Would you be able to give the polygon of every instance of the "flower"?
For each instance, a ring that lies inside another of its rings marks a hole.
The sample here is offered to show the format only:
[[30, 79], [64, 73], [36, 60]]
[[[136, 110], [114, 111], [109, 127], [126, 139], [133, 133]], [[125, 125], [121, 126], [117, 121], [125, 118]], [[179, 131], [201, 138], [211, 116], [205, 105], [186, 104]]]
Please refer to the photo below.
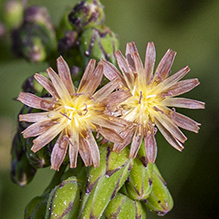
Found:
[[198, 79], [188, 79], [180, 81], [190, 70], [188, 65], [169, 77], [170, 72], [176, 53], [170, 49], [166, 53], [161, 60], [153, 75], [156, 54], [155, 47], [153, 42], [149, 42], [147, 46], [144, 67], [140, 57], [138, 51], [134, 42], [127, 44], [126, 51], [126, 58], [122, 55], [121, 51], [117, 51], [115, 55], [117, 62], [122, 74], [111, 64], [104, 60], [100, 60], [104, 67], [104, 75], [110, 80], [114, 80], [118, 78], [122, 81], [124, 89], [129, 89], [132, 95], [126, 100], [120, 104], [116, 113], [120, 112], [121, 118], [133, 122], [133, 126], [128, 128], [121, 132], [121, 136], [125, 139], [124, 143], [114, 143], [114, 151], [119, 152], [131, 142], [130, 157], [135, 158], [144, 137], [145, 150], [147, 162], [155, 162], [157, 151], [157, 146], [155, 138], [156, 126], [167, 141], [175, 148], [180, 151], [184, 148], [183, 145], [187, 138], [178, 127], [198, 133], [199, 127], [199, 123], [181, 114], [176, 112], [175, 108], [171, 109], [168, 107], [178, 107], [192, 109], [204, 109], [204, 103], [200, 101], [188, 99], [181, 97], [174, 97], [187, 92], [191, 90], [199, 84]]
[[96, 90], [102, 80], [103, 70], [102, 63], [95, 68], [96, 61], [92, 59], [88, 64], [80, 83], [77, 91], [75, 90], [68, 65], [61, 56], [57, 60], [58, 75], [52, 68], [47, 68], [47, 73], [50, 79], [40, 74], [36, 73], [34, 77], [48, 92], [52, 96], [48, 98], [42, 98], [30, 93], [20, 92], [18, 100], [30, 107], [48, 111], [44, 112], [23, 114], [19, 115], [19, 120], [33, 123], [22, 132], [24, 138], [39, 136], [33, 140], [33, 145], [31, 149], [35, 152], [39, 150], [59, 135], [51, 154], [51, 169], [58, 170], [64, 159], [69, 147], [70, 168], [76, 167], [77, 163], [77, 157], [79, 153], [86, 166], [91, 165], [95, 167], [99, 166], [100, 159], [98, 146], [91, 130], [97, 131], [97, 138], [100, 133], [106, 139], [116, 143], [121, 143], [125, 140], [118, 134], [127, 124], [127, 122], [111, 115], [111, 109], [116, 105], [122, 102], [130, 96], [129, 92], [120, 91], [112, 92], [120, 85], [120, 80], [116, 79], [112, 81], [97, 91]]

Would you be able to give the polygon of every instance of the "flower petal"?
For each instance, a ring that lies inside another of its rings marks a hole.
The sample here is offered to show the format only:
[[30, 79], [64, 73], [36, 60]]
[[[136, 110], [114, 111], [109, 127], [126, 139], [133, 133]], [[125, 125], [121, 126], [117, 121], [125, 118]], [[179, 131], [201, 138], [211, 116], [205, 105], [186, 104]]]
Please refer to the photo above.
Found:
[[176, 112], [172, 112], [172, 113], [167, 115], [176, 125], [186, 130], [192, 131], [193, 132], [198, 133], [199, 127], [201, 124], [197, 122], [186, 116]]
[[147, 45], [145, 57], [145, 68], [146, 80], [146, 84], [149, 84], [151, 80], [153, 74], [156, 57], [156, 54], [155, 47], [153, 42], [149, 42]]
[[64, 138], [64, 133], [63, 131], [60, 135], [53, 148], [51, 156], [51, 169], [54, 169], [58, 171], [60, 167], [63, 162], [67, 152], [69, 142]]
[[125, 81], [121, 74], [120, 73], [115, 66], [111, 63], [107, 61], [102, 59], [100, 62], [103, 66], [103, 74], [106, 75], [104, 76], [110, 80], [110, 81], [116, 79], [114, 78], [119, 78], [125, 87], [126, 86], [127, 86]]
[[132, 66], [133, 69], [135, 69], [135, 66], [133, 58], [133, 53], [136, 52], [138, 53], [137, 46], [136, 48], [135, 42], [130, 42], [132, 43], [127, 43], [126, 48], [126, 54], [125, 52], [126, 58], [130, 66]]
[[163, 102], [166, 106], [175, 107], [191, 109], [204, 109], [205, 107], [205, 103], [200, 101], [184, 98], [168, 98], [163, 101]]
[[34, 122], [38, 122], [43, 120], [59, 118], [60, 117], [60, 113], [55, 111], [49, 111], [51, 112], [46, 112], [34, 113], [20, 114], [19, 117], [19, 121]]
[[125, 141], [124, 140], [117, 132], [113, 130], [108, 128], [102, 127], [99, 131], [103, 136], [105, 138], [110, 141], [114, 143], [118, 143], [121, 144]]
[[29, 126], [23, 131], [22, 132], [24, 138], [34, 137], [42, 134], [45, 132], [54, 125], [58, 123], [53, 120], [48, 119], [46, 120], [40, 121]]
[[177, 96], [188, 92], [200, 84], [198, 80], [199, 79], [189, 79], [181, 81], [174, 85], [168, 88], [166, 92], [170, 94], [170, 96]]
[[52, 101], [52, 99], [50, 98], [41, 98], [33, 94], [29, 93], [20, 92], [19, 96], [18, 96], [17, 100], [21, 101], [22, 103], [30, 107], [38, 109], [47, 110], [47, 111], [53, 109], [52, 104], [53, 106]]
[[146, 157], [147, 163], [155, 163], [155, 162], [157, 155], [157, 144], [155, 138], [156, 137], [152, 134], [148, 135], [150, 136], [144, 137], [145, 149], [146, 153]]
[[141, 128], [142, 127], [138, 126], [135, 131], [135, 133], [132, 140], [130, 152], [129, 157], [134, 158], [135, 158], [137, 154], [139, 149], [142, 142], [143, 137], [141, 132]]
[[76, 93], [75, 92], [75, 91], [71, 75], [69, 67], [67, 63], [63, 58], [61, 55], [57, 60], [57, 66], [59, 75], [61, 79], [65, 85], [65, 86], [70, 94]]
[[183, 143], [187, 140], [187, 138], [177, 126], [169, 119], [166, 115], [159, 112], [158, 111], [159, 115], [157, 116], [155, 116], [157, 121], [159, 121], [160, 124], [174, 136], [174, 138], [178, 140]]
[[134, 75], [127, 62], [125, 58], [122, 54], [121, 51], [117, 51], [116, 53], [115, 51], [115, 56], [120, 69], [121, 69], [121, 70], [123, 74], [127, 85], [130, 90], [133, 90], [134, 86], [135, 79]]
[[57, 92], [56, 91], [56, 90], [52, 83], [48, 78], [43, 75], [36, 73], [34, 76], [34, 77], [37, 81], [40, 84], [53, 96], [56, 98], [60, 98]]
[[71, 100], [71, 97], [64, 83], [63, 82], [54, 70], [51, 67], [46, 70], [57, 92], [59, 96], [62, 100], [65, 104], [66, 103]]
[[118, 153], [119, 153], [131, 142], [133, 134], [134, 127], [130, 128], [125, 129], [123, 132], [122, 131], [120, 135], [123, 139], [124, 137], [124, 142], [122, 144], [116, 143], [115, 143], [113, 147], [113, 151], [117, 152]]
[[190, 71], [190, 68], [187, 66], [183, 68], [177, 72], [166, 79], [161, 83], [154, 87], [154, 90], [153, 88], [152, 92], [156, 92], [156, 91], [160, 90], [160, 92], [163, 92], [167, 90], [167, 91], [171, 91], [174, 90], [174, 87], [171, 86], [173, 86], [181, 79]]
[[135, 67], [138, 77], [138, 82], [139, 86], [143, 88], [145, 85], [146, 87], [146, 76], [145, 71], [143, 65], [143, 64], [139, 55], [138, 52], [134, 52], [136, 53], [133, 53], [133, 58]]
[[[91, 119], [91, 122], [98, 126], [103, 127], [110, 129], [116, 130], [118, 133], [118, 131], [122, 131], [124, 128], [124, 127], [128, 125], [128, 122], [127, 121], [117, 117], [101, 115], [98, 115]], [[101, 131], [101, 128], [100, 129]]]
[[73, 127], [73, 131], [72, 129], [70, 134], [69, 141], [70, 144], [69, 147], [69, 152], [70, 164], [70, 168], [75, 168], [77, 165], [77, 160], [79, 148], [79, 134], [77, 130], [76, 130], [74, 126]]
[[93, 95], [93, 98], [98, 102], [100, 102], [109, 96], [109, 94], [117, 88], [118, 88], [119, 84], [121, 83], [120, 79], [116, 78], [115, 78], [100, 89]]
[[88, 76], [88, 80], [87, 81], [83, 81], [82, 82], [83, 78], [85, 77], [82, 78], [81, 82], [83, 85], [84, 86], [80, 86], [79, 85], [80, 89], [78, 89], [78, 93], [88, 93], [92, 95], [93, 95], [93, 94], [97, 88], [99, 86], [102, 79], [103, 73], [103, 66], [100, 64], [98, 64], [98, 65], [94, 71], [89, 73], [92, 74]]
[[106, 105], [108, 104], [109, 106], [109, 110], [110, 108], [111, 112], [113, 112], [115, 107], [120, 106], [118, 105], [122, 103], [130, 97], [132, 96], [132, 95], [129, 90], [119, 90], [121, 91], [116, 91], [112, 93], [106, 98], [101, 102]]
[[78, 88], [78, 93], [81, 92], [79, 93], [83, 92], [81, 91], [82, 89], [88, 82], [91, 78], [92, 75], [95, 68], [96, 61], [95, 59], [91, 59], [87, 65], [84, 73]]
[[160, 81], [162, 77], [163, 81], [169, 74], [175, 58], [176, 54], [176, 52], [175, 52], [170, 49], [169, 48], [159, 63], [156, 69], [155, 73], [159, 73], [154, 75], [154, 80], [156, 80]]
[[86, 142], [89, 147], [92, 160], [93, 165], [94, 167], [98, 167], [100, 163], [100, 158], [99, 149], [95, 139], [91, 131], [89, 130], [85, 139], [83, 139], [87, 141]]
[[155, 121], [156, 125], [161, 133], [171, 146], [172, 146], [179, 151], [182, 151], [184, 148], [182, 144], [176, 139], [174, 137], [161, 123], [157, 120]]
[[79, 148], [79, 153], [85, 165], [85, 166], [89, 166], [92, 165], [92, 161], [90, 149], [87, 145], [85, 140], [83, 140], [85, 139], [80, 137], [79, 140], [80, 147]]
[[33, 145], [31, 149], [34, 153], [41, 149], [43, 147], [51, 141], [66, 127], [66, 124], [63, 119], [62, 121], [61, 119], [60, 123], [58, 123], [54, 125], [49, 129], [45, 132], [33, 140], [34, 145]]

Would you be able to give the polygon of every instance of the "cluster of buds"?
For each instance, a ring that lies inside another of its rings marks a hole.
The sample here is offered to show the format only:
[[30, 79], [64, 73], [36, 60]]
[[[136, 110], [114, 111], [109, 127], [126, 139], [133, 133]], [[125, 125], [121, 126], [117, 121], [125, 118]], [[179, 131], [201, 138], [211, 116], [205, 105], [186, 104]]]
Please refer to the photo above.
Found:
[[[181, 151], [187, 138], [178, 127], [197, 133], [200, 124], [176, 111], [175, 107], [194, 109], [204, 109], [204, 103], [200, 101], [176, 97], [191, 90], [199, 84], [198, 79], [188, 79], [180, 81], [190, 70], [187, 66], [169, 76], [176, 53], [169, 49], [159, 63], [154, 72], [156, 53], [154, 43], [149, 41], [146, 48], [145, 63], [141, 61], [137, 48], [134, 42], [127, 44], [125, 56], [118, 49], [118, 38], [109, 28], [104, 25], [104, 14], [102, 4], [97, 0], [87, 0], [77, 4], [72, 11], [66, 13], [55, 32], [47, 13], [45, 9], [36, 6], [28, 8], [24, 13], [23, 23], [14, 33], [20, 53], [30, 61], [38, 61], [47, 60], [50, 64], [54, 62], [47, 59], [56, 42], [54, 35], [58, 38], [56, 54], [61, 53], [56, 63], [57, 67], [57, 72], [51, 66], [43, 73], [37, 73], [25, 81], [17, 100], [24, 104], [19, 114], [18, 129], [12, 144], [12, 158], [11, 177], [14, 182], [22, 186], [30, 182], [38, 169], [50, 166], [56, 172], [50, 184], [41, 196], [36, 197], [26, 206], [24, 218], [76, 218], [80, 219], [103, 218], [146, 218], [146, 208], [159, 215], [164, 215], [173, 208], [173, 200], [167, 186], [156, 165], [157, 152], [156, 133], [158, 129], [171, 146]], [[36, 55], [33, 47], [37, 41], [44, 48]], [[113, 64], [118, 63], [119, 69]]]
[[[57, 30], [58, 42], [58, 49], [59, 53], [63, 56], [70, 66], [83, 66], [83, 68], [87, 65], [90, 59], [95, 59], [98, 61], [102, 59], [115, 63], [114, 52], [118, 49], [119, 45], [118, 36], [108, 27], [104, 24], [105, 18], [103, 7], [99, 0], [89, 0], [85, 1], [81, 1], [70, 11], [67, 10], [63, 17]], [[70, 57], [79, 57], [74, 59]], [[82, 71], [79, 75], [81, 78]]]
[[19, 26], [12, 31], [12, 48], [14, 52], [17, 56], [23, 57], [27, 60], [31, 62], [42, 62], [51, 58], [56, 50], [56, 38], [54, 28], [52, 24], [51, 19], [45, 7], [33, 6], [25, 9], [23, 14], [22, 21]]

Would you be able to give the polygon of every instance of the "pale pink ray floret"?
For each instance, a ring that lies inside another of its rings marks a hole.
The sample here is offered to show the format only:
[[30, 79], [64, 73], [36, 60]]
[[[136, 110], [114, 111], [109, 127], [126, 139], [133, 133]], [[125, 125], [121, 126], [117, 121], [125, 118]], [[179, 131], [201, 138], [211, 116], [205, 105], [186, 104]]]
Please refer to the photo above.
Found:
[[[121, 90], [121, 92], [117, 89], [121, 84], [121, 80], [116, 78], [103, 87], [96, 91], [102, 79], [103, 71], [103, 65], [99, 63], [95, 69], [96, 60], [90, 60], [86, 68], [83, 76], [77, 90], [75, 88], [71, 76], [69, 67], [63, 58], [59, 56], [57, 63], [58, 74], [51, 68], [47, 69], [48, 78], [40, 74], [36, 73], [34, 77], [48, 92], [52, 96], [48, 98], [42, 98], [30, 93], [21, 92], [17, 99], [27, 106], [45, 111], [45, 112], [23, 114], [19, 115], [19, 120], [33, 123], [23, 131], [23, 138], [36, 137], [33, 141], [33, 145], [31, 149], [36, 152], [45, 146], [57, 136], [59, 136], [53, 148], [51, 156], [51, 169], [59, 170], [68, 150], [70, 163], [70, 167], [76, 167], [78, 154], [79, 153], [86, 166], [92, 165], [95, 167], [99, 166], [100, 158], [98, 146], [92, 131], [94, 131], [101, 135], [106, 139], [115, 143], [121, 144], [125, 141], [118, 133], [122, 131], [128, 125], [127, 121], [111, 115], [110, 109], [114, 110], [115, 106], [126, 100], [130, 96], [130, 92]], [[112, 101], [113, 98], [117, 101]], [[116, 93], [112, 91], [117, 90]]]
[[120, 79], [123, 85], [123, 89], [131, 91], [131, 96], [126, 100], [117, 106], [117, 110], [115, 113], [124, 119], [133, 123], [133, 125], [128, 127], [119, 134], [126, 140], [122, 143], [114, 143], [114, 151], [119, 152], [125, 147], [131, 143], [130, 152], [130, 157], [135, 158], [144, 138], [147, 162], [155, 162], [157, 154], [157, 146], [155, 138], [156, 128], [157, 127], [167, 141], [175, 148], [180, 151], [184, 148], [183, 145], [187, 138], [178, 127], [197, 133], [199, 129], [199, 123], [177, 112], [174, 107], [178, 107], [192, 109], [203, 109], [205, 105], [203, 102], [180, 97], [175, 97], [191, 90], [196, 87], [199, 83], [198, 79], [191, 79], [181, 80], [190, 70], [188, 66], [184, 67], [173, 75], [169, 76], [176, 53], [170, 49], [166, 53], [161, 60], [154, 73], [155, 60], [156, 56], [154, 43], [150, 41], [147, 45], [145, 59], [145, 64], [143, 65], [137, 49], [134, 42], [127, 44], [126, 51], [126, 56], [125, 58], [119, 50], [115, 54], [117, 62], [122, 74], [121, 74], [114, 65], [104, 60], [100, 62], [103, 65], [104, 75], [110, 80]]

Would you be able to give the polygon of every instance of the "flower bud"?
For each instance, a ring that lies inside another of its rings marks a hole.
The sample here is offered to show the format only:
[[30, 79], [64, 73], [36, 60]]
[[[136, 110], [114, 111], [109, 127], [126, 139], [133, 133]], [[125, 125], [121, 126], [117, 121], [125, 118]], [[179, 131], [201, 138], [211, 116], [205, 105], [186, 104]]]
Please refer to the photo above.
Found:
[[68, 15], [69, 21], [72, 25], [73, 29], [77, 30], [79, 33], [86, 29], [90, 28], [95, 27], [98, 25], [100, 25], [104, 23], [105, 17], [103, 7], [99, 0], [85, 0], [87, 1], [82, 1], [77, 4], [73, 9], [69, 16]]
[[150, 210], [159, 215], [162, 216], [169, 212], [172, 209], [173, 205], [173, 200], [165, 182], [156, 166], [154, 165], [153, 184], [152, 192], [151, 193], [149, 197], [146, 201], [146, 205]]
[[4, 9], [4, 13], [3, 14], [4, 18], [4, 22], [7, 28], [10, 29], [14, 29], [20, 26], [22, 22], [24, 10], [23, 6], [21, 1], [11, 0], [7, 1], [6, 1]]
[[77, 214], [79, 209], [80, 197], [80, 189], [76, 177], [70, 177], [62, 182], [59, 186], [57, 186], [53, 189], [49, 195], [49, 198], [47, 203], [45, 219], [67, 218], [77, 218]]
[[49, 58], [56, 49], [56, 42], [55, 33], [49, 16], [46, 9], [40, 7], [35, 6], [28, 8], [25, 12], [22, 26], [12, 32], [12, 48], [16, 55], [26, 58], [29, 62], [40, 62], [44, 61]]
[[33, 178], [35, 176], [36, 170], [29, 162], [26, 156], [26, 154], [24, 148], [24, 141], [23, 137], [19, 128], [18, 127], [18, 131], [15, 135], [12, 143], [11, 156], [12, 154], [11, 169], [11, 180], [15, 183], [21, 186], [24, 186], [30, 182]]
[[38, 196], [34, 198], [28, 203], [28, 204], [25, 209], [24, 218], [25, 219], [35, 219], [44, 218], [45, 216], [46, 208], [48, 197], [49, 196]]
[[131, 200], [131, 199], [124, 195], [120, 193], [117, 193], [115, 197], [110, 201], [106, 209], [105, 210], [102, 218], [118, 218], [116, 219], [133, 218], [146, 219], [146, 213], [142, 206], [140, 202]]
[[[119, 154], [112, 151], [111, 146], [106, 146], [102, 145], [100, 148], [100, 167], [95, 168], [91, 166], [88, 175], [88, 180], [87, 184], [86, 193], [82, 200], [82, 207], [79, 216], [80, 219], [95, 218], [99, 218], [103, 213], [105, 209], [109, 202], [113, 199], [128, 177], [131, 166], [132, 161], [129, 157], [129, 150], [125, 149]], [[106, 170], [110, 170], [111, 175], [106, 175], [107, 171], [108, 173], [110, 172]]]
[[118, 38], [116, 34], [111, 31], [107, 26], [102, 25], [97, 27], [88, 29], [83, 32], [81, 36], [80, 47], [81, 52], [84, 58], [84, 63], [87, 64], [90, 58], [91, 59], [95, 59], [98, 61], [102, 59], [102, 58], [115, 64], [115, 61], [114, 52], [118, 50], [119, 44]]
[[[135, 200], [144, 200], [148, 198], [152, 190], [153, 184], [152, 177], [150, 173], [150, 171], [151, 171], [149, 167], [145, 167], [142, 163], [138, 158], [135, 158], [134, 160], [132, 169], [131, 169], [129, 177], [125, 185], [128, 193], [129, 197]], [[150, 163], [149, 166], [151, 165]]]

